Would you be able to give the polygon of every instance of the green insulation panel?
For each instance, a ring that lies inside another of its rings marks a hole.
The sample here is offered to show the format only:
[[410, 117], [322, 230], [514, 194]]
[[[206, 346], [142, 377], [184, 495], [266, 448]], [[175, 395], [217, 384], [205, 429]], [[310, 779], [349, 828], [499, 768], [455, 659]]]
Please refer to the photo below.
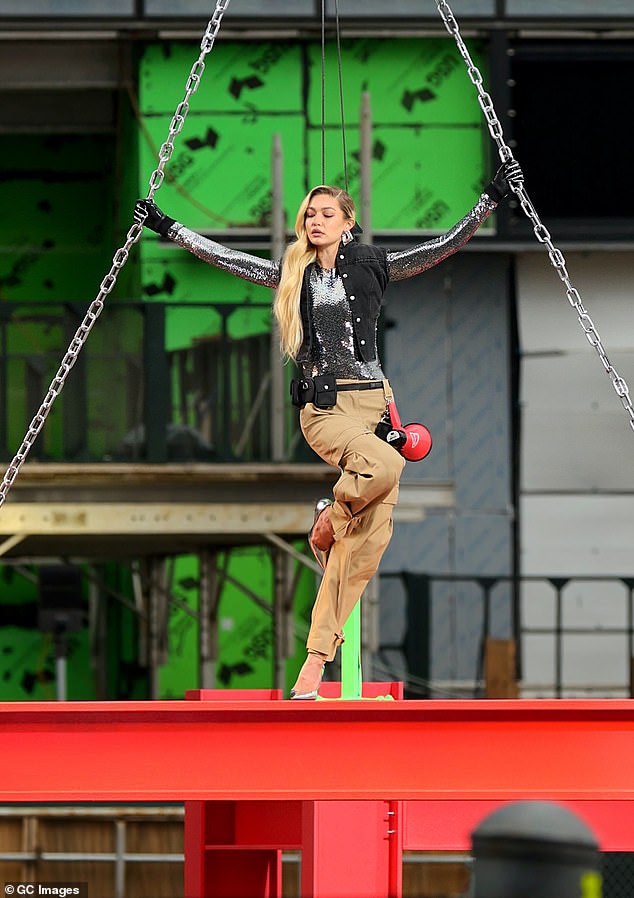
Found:
[[[117, 306], [114, 300], [102, 313], [74, 367], [68, 375], [62, 392], [56, 401], [39, 438], [39, 447], [45, 460], [74, 460], [67, 455], [72, 447], [63, 437], [64, 422], [80, 414], [85, 416], [89, 445], [89, 457], [76, 460], [107, 460], [130, 427], [139, 405], [140, 364], [139, 351], [143, 325], [140, 313], [133, 309]], [[51, 301], [44, 305], [20, 304], [13, 312], [8, 344], [7, 379], [8, 404], [11, 411], [7, 424], [9, 447], [19, 446], [29, 423], [59, 366], [64, 352], [81, 322], [87, 303], [60, 305]]]
[[[156, 301], [169, 304], [166, 316], [166, 347], [169, 352], [186, 347], [196, 340], [204, 340], [224, 334], [234, 339], [255, 334], [261, 334], [270, 332], [272, 291], [236, 278], [228, 273], [207, 265], [178, 247], [163, 243], [149, 236], [143, 243], [142, 290], [144, 299], [149, 302]], [[224, 316], [221, 308], [212, 308], [223, 304], [241, 306]]]
[[2, 171], [0, 177], [0, 208], [12, 211], [0, 220], [0, 300], [87, 301], [96, 294], [105, 267], [112, 255], [114, 192], [114, 141], [93, 135], [18, 136], [8, 135], [3, 137]]
[[[280, 134], [284, 159], [284, 189], [287, 223], [291, 228], [298, 204], [309, 188], [322, 180], [322, 80], [321, 47], [316, 44], [275, 43], [241, 44], [229, 42], [217, 44], [198, 92], [191, 99], [189, 113], [157, 200], [167, 213], [193, 229], [216, 229], [229, 226], [267, 226], [270, 213], [271, 146], [274, 133]], [[438, 231], [449, 227], [473, 205], [492, 171], [489, 141], [473, 86], [450, 39], [360, 39], [343, 42], [343, 100], [349, 186], [354, 197], [359, 191], [359, 123], [362, 92], [370, 94], [373, 123], [372, 147], [373, 227], [377, 230]], [[165, 140], [173, 110], [182, 98], [183, 73], [190, 68], [194, 51], [192, 45], [168, 44], [148, 48], [141, 63], [140, 98], [142, 116], [141, 175], [154, 169], [158, 146]], [[329, 45], [326, 52], [325, 131], [325, 180], [331, 183], [344, 184], [344, 160], [336, 47]], [[470, 47], [475, 63], [486, 74], [486, 56], [477, 42]]]
[[[7, 626], [0, 628], [0, 695], [2, 701], [53, 701], [57, 699], [56, 674], [56, 651], [53, 636], [17, 627]], [[86, 629], [69, 635], [66, 674], [67, 699], [73, 701], [94, 700], [96, 697], [94, 679], [91, 673], [90, 638]]]
[[[209, 59], [201, 86], [190, 102], [190, 113], [167, 171], [168, 179], [160, 194], [162, 204], [172, 216], [195, 228], [220, 228], [233, 225], [265, 225], [269, 222], [271, 173], [270, 150], [274, 133], [279, 133], [289, 163], [285, 168], [285, 192], [297, 194], [297, 159], [303, 158], [304, 114], [301, 77], [303, 53], [301, 45], [218, 43]], [[141, 172], [150, 172], [155, 164], [157, 149], [165, 139], [170, 119], [183, 94], [183, 81], [193, 62], [191, 45], [170, 44], [148, 48], [142, 62], [140, 76], [140, 98], [143, 123], [141, 150]]]
[[[371, 96], [374, 126], [394, 125], [435, 129], [442, 128], [481, 127], [481, 113], [472, 85], [465, 72], [464, 65], [451, 39], [429, 38], [414, 39], [368, 39], [342, 40], [342, 76], [344, 87], [344, 117], [347, 124], [358, 125], [360, 117], [360, 96], [366, 90]], [[325, 118], [327, 124], [339, 128], [341, 123], [337, 52], [336, 47], [331, 43], [326, 45], [325, 64]], [[307, 108], [309, 122], [313, 126], [321, 124], [321, 80], [322, 58], [321, 45], [309, 44], [307, 48], [308, 82], [310, 86]], [[469, 43], [475, 65], [486, 72], [486, 63], [480, 43]]]
[[[0, 220], [0, 301], [21, 304], [11, 310], [7, 332], [8, 445], [17, 448], [53, 377], [88, 304], [96, 297], [101, 281], [109, 269], [122, 226], [127, 230], [137, 182], [136, 126], [125, 129], [117, 147], [113, 135], [8, 135], [3, 138], [3, 156], [0, 177], [0, 207], [12, 210]], [[64, 441], [62, 419], [72, 417], [79, 392], [83, 394], [89, 444], [89, 460], [104, 458], [122, 435], [116, 431], [124, 417], [125, 390], [118, 389], [128, 357], [135, 352], [139, 333], [138, 323], [115, 321], [108, 309], [95, 327], [75, 369], [69, 374], [64, 392], [53, 408], [38, 444], [44, 459], [73, 458], [67, 437]], [[139, 267], [131, 262], [123, 272], [115, 294], [132, 295]]]
[[[0, 691], [0, 701], [56, 700], [56, 651], [53, 634], [38, 631], [38, 588], [36, 583], [9, 567], [0, 568]], [[95, 683], [90, 661], [90, 637], [87, 628], [79, 631], [69, 633], [67, 639], [67, 667], [66, 674], [67, 694], [68, 700], [87, 700], [95, 698]]]
[[[269, 551], [260, 547], [240, 547], [232, 551], [227, 558], [219, 557], [219, 567], [225, 570], [233, 582], [225, 581], [221, 590], [218, 618], [218, 657], [214, 665], [215, 688], [269, 688], [274, 680], [273, 630], [271, 610], [273, 572]], [[170, 611], [168, 646], [168, 660], [159, 673], [161, 698], [180, 698], [198, 682], [198, 626], [183, 606], [197, 612], [199, 567], [195, 556], [181, 556], [176, 560], [172, 590], [180, 601], [180, 606], [173, 604]], [[292, 684], [305, 656], [304, 646], [315, 589], [314, 575], [305, 569], [300, 573], [296, 594], [296, 654], [287, 661], [287, 691]], [[264, 604], [265, 608], [237, 586], [239, 581]]]
[[[373, 142], [373, 181], [372, 228], [390, 231], [436, 231], [448, 229], [474, 204], [482, 190], [482, 142], [480, 132], [475, 129], [451, 129], [442, 133], [442, 141], [429, 129], [404, 129], [395, 127], [382, 129], [383, 139], [376, 137]], [[358, 195], [359, 186], [359, 130], [351, 128], [348, 134], [349, 160], [348, 170], [350, 190], [353, 196]], [[319, 168], [321, 156], [321, 133], [314, 130], [309, 134], [309, 154], [315, 170]], [[340, 135], [328, 130], [325, 143], [326, 159], [341, 159]], [[391, 155], [387, 147], [392, 137], [398, 140], [403, 155]], [[339, 168], [332, 180], [343, 183], [343, 169]], [[389, 236], [381, 241], [389, 248]], [[359, 224], [363, 227], [363, 222], [359, 216]]]

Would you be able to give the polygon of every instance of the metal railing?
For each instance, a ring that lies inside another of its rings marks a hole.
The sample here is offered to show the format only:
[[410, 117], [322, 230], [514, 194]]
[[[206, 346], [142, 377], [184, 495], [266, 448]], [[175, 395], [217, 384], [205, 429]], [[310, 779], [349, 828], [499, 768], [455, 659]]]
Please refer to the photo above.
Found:
[[[381, 594], [398, 584], [405, 595], [407, 624], [402, 642], [385, 642], [380, 646], [378, 672], [405, 680], [411, 696], [453, 697], [482, 696], [484, 684], [484, 662], [486, 642], [490, 636], [515, 640], [517, 651], [517, 674], [522, 693], [561, 698], [576, 695], [634, 697], [634, 575], [536, 575], [420, 574], [400, 572], [381, 574]], [[438, 619], [433, 613], [434, 603], [440, 603], [443, 615], [462, 617], [463, 631], [470, 629], [470, 636], [458, 651], [473, 671], [472, 679], [464, 675], [464, 668], [448, 676], [434, 676], [433, 647]], [[528, 641], [536, 636], [551, 640], [552, 654], [547, 662], [552, 671], [550, 683], [543, 678], [533, 682], [525, 675], [531, 652]], [[623, 675], [620, 681], [607, 682], [601, 674], [597, 639], [616, 638], [615, 648]], [[595, 651], [588, 651], [577, 667], [584, 665], [585, 679], [567, 676], [566, 663], [572, 657], [572, 641], [576, 637], [591, 638]], [[606, 618], [606, 594], [610, 591], [618, 604], [611, 609], [612, 620]], [[401, 656], [407, 669], [396, 670], [395, 663], [387, 660], [390, 652]], [[568, 609], [567, 601], [575, 606]]]
[[[140, 302], [120, 300], [112, 304], [69, 375], [63, 391], [30, 455], [33, 460], [78, 462], [111, 461], [267, 461], [271, 459], [270, 370], [270, 305]], [[75, 303], [4, 302], [0, 307], [0, 459], [10, 459], [58, 364], [60, 353], [86, 310]], [[297, 416], [289, 405], [283, 411], [288, 442], [287, 460], [294, 461], [303, 450], [298, 435]], [[171, 337], [171, 323], [178, 318], [178, 344]]]

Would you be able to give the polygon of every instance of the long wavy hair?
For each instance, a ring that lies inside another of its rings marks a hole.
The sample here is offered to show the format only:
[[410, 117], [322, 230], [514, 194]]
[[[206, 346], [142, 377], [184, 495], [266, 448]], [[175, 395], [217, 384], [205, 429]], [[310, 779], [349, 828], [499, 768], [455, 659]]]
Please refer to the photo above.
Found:
[[302, 201], [298, 210], [295, 225], [296, 240], [288, 246], [283, 258], [280, 281], [273, 305], [273, 312], [278, 325], [281, 350], [285, 357], [295, 360], [302, 344], [303, 332], [300, 310], [300, 298], [305, 268], [316, 260], [316, 250], [308, 237], [305, 224], [306, 211], [313, 198], [318, 195], [327, 195], [336, 199], [346, 219], [355, 220], [356, 215], [354, 202], [348, 193], [340, 188], [324, 185], [320, 185], [313, 188]]

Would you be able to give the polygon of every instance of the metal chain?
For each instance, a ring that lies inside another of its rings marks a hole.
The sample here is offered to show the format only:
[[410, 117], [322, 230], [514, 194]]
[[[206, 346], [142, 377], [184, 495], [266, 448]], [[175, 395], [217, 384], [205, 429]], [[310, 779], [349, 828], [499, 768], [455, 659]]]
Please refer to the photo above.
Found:
[[[341, 39], [341, 30], [338, 0], [335, 0], [335, 27], [338, 69], [338, 81], [342, 144], [342, 155], [344, 184], [345, 192], [349, 191], [344, 101], [343, 73]], [[325, 113], [326, 103], [326, 29], [325, 25], [326, 13], [326, 0], [322, 0], [321, 5], [321, 157], [322, 184], [326, 184], [326, 141], [325, 137], [326, 133]]]
[[[0, 504], [1, 508], [48, 416], [55, 400], [59, 396], [68, 375], [85, 343], [92, 328], [103, 309], [105, 300], [115, 287], [119, 273], [127, 261], [132, 247], [139, 239], [143, 230], [143, 221], [137, 220], [128, 231], [124, 245], [115, 252], [110, 270], [101, 283], [98, 295], [93, 301], [75, 334], [41, 405], [31, 422], [21, 445], [5, 472], [0, 489]], [[175, 139], [182, 129], [189, 110], [189, 100], [198, 89], [205, 66], [205, 58], [211, 51], [220, 28], [221, 20], [231, 0], [218, 0], [212, 18], [208, 24], [200, 45], [200, 55], [192, 67], [186, 83], [184, 97], [177, 107], [170, 124], [168, 137], [159, 150], [159, 164], [150, 177], [147, 199], [152, 199], [164, 181], [164, 169], [173, 152]]]
[[[532, 223], [535, 236], [546, 247], [551, 262], [565, 287], [568, 300], [577, 313], [579, 323], [591, 345], [595, 348], [616, 392], [629, 416], [630, 425], [634, 431], [634, 408], [627, 383], [618, 373], [609, 360], [598, 332], [588, 312], [584, 306], [579, 293], [570, 280], [563, 254], [553, 243], [550, 233], [542, 222], [523, 185], [515, 186], [511, 185], [520, 202], [522, 209]], [[447, 30], [454, 39], [467, 68], [469, 78], [476, 88], [479, 102], [492, 137], [497, 145], [502, 162], [514, 161], [512, 150], [505, 142], [501, 124], [496, 114], [491, 96], [484, 89], [482, 75], [475, 65], [461, 36], [458, 24], [446, 0], [436, 0], [436, 4]]]

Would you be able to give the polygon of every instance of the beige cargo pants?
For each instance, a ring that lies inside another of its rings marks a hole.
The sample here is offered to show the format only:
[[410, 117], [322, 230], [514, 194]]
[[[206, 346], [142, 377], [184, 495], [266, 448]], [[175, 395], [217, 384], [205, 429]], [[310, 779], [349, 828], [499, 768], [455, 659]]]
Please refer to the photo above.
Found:
[[324, 654], [329, 661], [333, 660], [337, 647], [343, 640], [343, 627], [364, 589], [376, 570], [392, 535], [392, 512], [398, 498], [398, 484], [405, 461], [397, 451], [375, 435], [374, 431], [385, 409], [387, 397], [391, 398], [389, 383], [385, 380], [383, 389], [338, 392], [336, 407], [321, 410], [308, 403], [301, 411], [300, 420], [302, 431], [309, 445], [324, 461], [342, 470], [333, 490], [334, 502], [330, 512], [335, 538], [312, 611], [311, 624], [306, 649]]

